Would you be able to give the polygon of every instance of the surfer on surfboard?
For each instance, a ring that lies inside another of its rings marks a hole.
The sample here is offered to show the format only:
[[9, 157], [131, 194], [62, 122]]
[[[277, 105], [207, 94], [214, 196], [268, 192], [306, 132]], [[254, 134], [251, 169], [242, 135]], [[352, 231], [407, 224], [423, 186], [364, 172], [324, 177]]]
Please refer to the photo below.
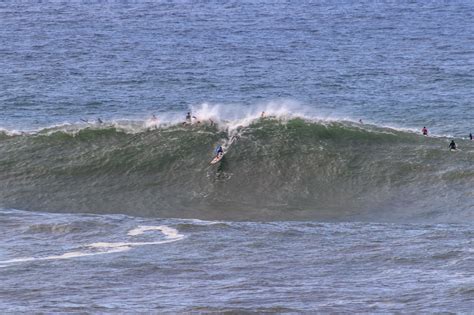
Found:
[[215, 150], [216, 156], [217, 157], [218, 157], [222, 156], [224, 152], [222, 146], [220, 145], [218, 145]]
[[214, 159], [209, 163], [214, 164], [220, 161], [222, 158], [224, 154], [224, 151], [221, 145], [218, 145], [215, 150], [215, 155]]

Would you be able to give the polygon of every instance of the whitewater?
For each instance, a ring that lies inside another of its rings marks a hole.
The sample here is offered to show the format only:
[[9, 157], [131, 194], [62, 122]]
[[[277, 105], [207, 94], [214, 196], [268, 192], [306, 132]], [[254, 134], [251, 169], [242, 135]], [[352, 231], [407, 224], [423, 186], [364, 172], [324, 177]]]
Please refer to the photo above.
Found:
[[[469, 139], [474, 119], [473, 32], [473, 5], [470, 1], [442, 2], [261, 2], [64, 2], [0, 2], [0, 310], [9, 313], [470, 313], [474, 308], [474, 191], [474, 142]], [[220, 164], [209, 165], [219, 144], [226, 153]], [[451, 153], [448, 146], [453, 139], [459, 149]], [[428, 136], [421, 135], [421, 128], [428, 127]], [[194, 118], [186, 122], [188, 111]]]

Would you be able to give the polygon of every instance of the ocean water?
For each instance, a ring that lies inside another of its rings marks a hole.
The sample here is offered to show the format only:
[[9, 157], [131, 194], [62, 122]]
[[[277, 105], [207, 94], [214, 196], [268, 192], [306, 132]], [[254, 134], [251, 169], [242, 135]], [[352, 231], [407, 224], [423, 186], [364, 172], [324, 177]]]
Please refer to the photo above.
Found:
[[269, 312], [273, 313], [312, 312], [425, 312], [453, 312], [468, 313], [472, 311], [473, 279], [472, 225], [429, 225], [370, 223], [273, 222], [202, 221], [194, 219], [147, 219], [117, 215], [52, 214], [4, 210], [0, 215], [2, 243], [0, 270], [2, 309], [14, 312], [89, 312], [93, 313], [134, 312], [237, 312]]
[[[7, 1], [0, 3], [0, 309], [9, 312], [155, 312], [159, 313], [204, 312], [451, 312], [470, 313], [474, 307], [474, 192], [474, 143], [467, 136], [474, 131], [474, 4], [468, 1], [359, 2], [210, 2], [75, 1], [70, 3]], [[215, 146], [222, 145], [226, 153], [219, 165], [209, 166]], [[449, 141], [454, 140], [459, 150], [448, 151]], [[420, 135], [423, 126], [429, 128], [429, 136]], [[187, 111], [196, 117], [186, 123]]]

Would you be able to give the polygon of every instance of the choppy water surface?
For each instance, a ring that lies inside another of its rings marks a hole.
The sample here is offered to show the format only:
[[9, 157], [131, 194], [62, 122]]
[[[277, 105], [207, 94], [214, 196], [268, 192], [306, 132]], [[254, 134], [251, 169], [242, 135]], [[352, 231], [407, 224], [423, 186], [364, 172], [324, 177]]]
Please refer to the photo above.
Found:
[[[474, 291], [473, 221], [474, 217], [474, 142], [468, 139], [474, 119], [474, 5], [469, 1], [331, 3], [327, 2], [136, 2], [110, 1], [70, 3], [9, 1], [0, 3], [0, 309], [7, 312], [228, 312], [472, 312]], [[227, 152], [219, 165], [208, 165], [218, 144]], [[192, 111], [192, 123], [182, 124], [187, 111]], [[457, 143], [458, 151], [447, 150], [451, 139]], [[423, 125], [429, 128], [428, 138], [419, 134]]]
[[120, 216], [38, 214], [3, 210], [0, 215], [1, 235], [0, 271], [2, 306], [3, 311], [85, 311], [96, 312], [129, 311], [261, 311], [284, 312], [318, 310], [324, 312], [394, 312], [398, 311], [471, 312], [473, 305], [473, 231], [469, 225], [434, 225], [354, 223], [280, 222], [232, 222], [218, 221], [142, 219]]
[[0, 40], [1, 54], [0, 107], [6, 118], [1, 127], [18, 128], [38, 127], [65, 121], [78, 121], [80, 117], [135, 118], [144, 117], [153, 112], [184, 111], [190, 106], [205, 102], [218, 103], [230, 106], [237, 104], [248, 106], [278, 98], [291, 99], [311, 106], [321, 115], [349, 116], [379, 123], [421, 128], [425, 124], [438, 134], [467, 135], [474, 119], [472, 108], [474, 76], [473, 5], [472, 1], [388, 2], [304, 2], [199, 2], [185, 1], [153, 3], [112, 2], [34, 3], [16, 1], [0, 3]]

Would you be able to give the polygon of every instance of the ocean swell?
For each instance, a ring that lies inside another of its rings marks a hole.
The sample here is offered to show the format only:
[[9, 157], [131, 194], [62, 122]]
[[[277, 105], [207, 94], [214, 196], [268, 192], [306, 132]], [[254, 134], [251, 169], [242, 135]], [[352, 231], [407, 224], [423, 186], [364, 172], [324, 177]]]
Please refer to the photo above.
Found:
[[[289, 220], [293, 219], [456, 222], [472, 219], [473, 199], [469, 187], [474, 177], [472, 161], [472, 143], [460, 139], [461, 152], [448, 152], [446, 138], [428, 138], [410, 132], [343, 121], [323, 122], [294, 117], [283, 120], [277, 117], [251, 120], [246, 125], [237, 123], [213, 124], [206, 120], [194, 125], [171, 124], [167, 126], [150, 126], [134, 132], [112, 125], [86, 125], [48, 128], [29, 134], [10, 134], [3, 131], [0, 137], [0, 206], [33, 210], [69, 212], [122, 213], [143, 216], [249, 220]], [[224, 146], [226, 154], [221, 163], [210, 167], [213, 149], [218, 143]]]

